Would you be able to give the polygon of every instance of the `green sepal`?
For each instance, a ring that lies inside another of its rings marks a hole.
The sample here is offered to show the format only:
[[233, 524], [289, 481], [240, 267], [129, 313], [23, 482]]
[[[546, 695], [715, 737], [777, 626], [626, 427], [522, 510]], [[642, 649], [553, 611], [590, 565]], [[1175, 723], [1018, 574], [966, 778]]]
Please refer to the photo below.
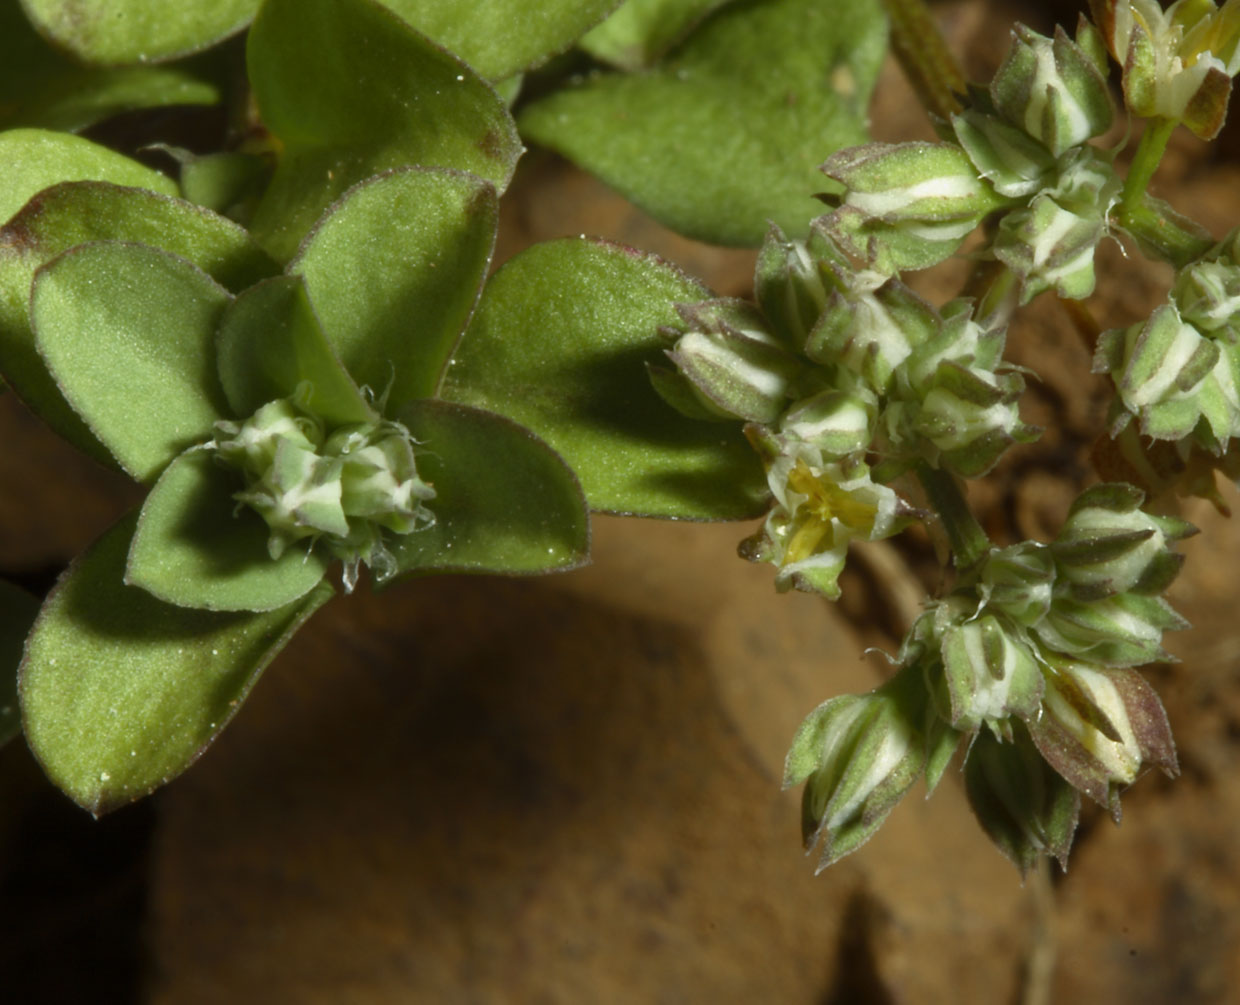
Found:
[[1042, 855], [1052, 855], [1064, 870], [1079, 819], [1080, 797], [1078, 792], [1046, 764], [1024, 728], [1017, 726], [1013, 738], [1006, 743], [986, 731], [979, 733], [970, 747], [964, 770], [966, 792], [970, 806], [983, 830], [1000, 851], [1026, 876]]
[[821, 221], [814, 221], [805, 242], [789, 240], [779, 227], [772, 223], [759, 252], [755, 267], [754, 288], [756, 300], [768, 322], [770, 331], [790, 349], [801, 350], [826, 304], [829, 289], [824, 262], [837, 261], [841, 265], [847, 264], [823, 229]]
[[767, 496], [760, 463], [740, 432], [682, 417], [661, 399], [650, 383], [645, 364], [659, 360], [664, 343], [657, 330], [678, 321], [673, 305], [703, 300], [710, 292], [658, 258], [604, 242], [564, 239], [534, 246], [509, 261], [486, 285], [479, 308], [445, 376], [442, 397], [505, 415], [542, 437], [576, 471], [592, 508], [611, 512], [694, 519], [741, 519], [761, 513]]
[[303, 277], [327, 337], [352, 377], [392, 407], [435, 394], [449, 357], [476, 306], [494, 247], [498, 212], [497, 195], [491, 183], [473, 175], [441, 169], [414, 168], [386, 173], [352, 188], [318, 222], [288, 270]]
[[1120, 816], [1119, 790], [1134, 781], [1143, 765], [1154, 764], [1173, 777], [1179, 770], [1167, 716], [1156, 693], [1137, 671], [1129, 669], [1104, 669], [1064, 660], [1048, 669], [1042, 714], [1028, 724], [1033, 741], [1048, 764], [1079, 791], [1109, 810], [1117, 823]]
[[[865, 695], [836, 698], [824, 703], [801, 725], [786, 763], [785, 786], [797, 784], [796, 778], [807, 778], [802, 803], [802, 831], [807, 850], [822, 845], [817, 871], [821, 871], [867, 842], [923, 771], [926, 751], [920, 729], [924, 708], [924, 694], [919, 674], [903, 672], [882, 687]], [[816, 750], [818, 763], [811, 765]]]
[[840, 457], [869, 450], [873, 438], [878, 406], [876, 396], [860, 388], [855, 391], [829, 389], [797, 402], [780, 418], [780, 431], [817, 447], [825, 454]]
[[19, 683], [27, 741], [50, 779], [77, 803], [97, 816], [148, 794], [182, 772], [209, 746], [233, 717], [264, 668], [314, 610], [332, 596], [326, 583], [290, 606], [266, 613], [218, 613], [170, 606], [121, 581], [137, 514], [120, 522], [72, 565], [45, 602], [26, 647]]
[[833, 292], [806, 340], [805, 353], [811, 360], [828, 365], [843, 365], [862, 377], [878, 393], [887, 392], [896, 373], [919, 345], [936, 334], [942, 323], [937, 312], [903, 283], [892, 278], [873, 291]]
[[214, 336], [220, 317], [231, 299], [227, 291], [193, 263], [149, 246], [102, 240], [73, 248], [38, 269], [31, 294], [31, 319], [37, 348], [64, 396], [125, 470], [140, 481], [152, 480], [183, 449], [210, 437], [214, 424], [230, 411], [215, 372]]
[[1043, 689], [1042, 675], [1035, 656], [1021, 638], [993, 615], [986, 614], [948, 628], [942, 635], [942, 656], [951, 709], [951, 725], [958, 730], [973, 731], [988, 723], [1001, 733], [1011, 729], [1007, 721], [1011, 717], [1027, 719], [1036, 714], [1040, 706]]
[[1183, 558], [1170, 550], [1171, 543], [1191, 536], [1197, 532], [1192, 524], [1174, 517], [1153, 515], [1140, 509], [1146, 498], [1141, 490], [1127, 483], [1103, 483], [1086, 488], [1073, 502], [1066, 519], [1051, 547], [1060, 578], [1069, 584], [1076, 599], [1087, 600], [1127, 591], [1143, 594], [1159, 594], [1169, 586]]
[[178, 457], [164, 471], [143, 504], [127, 559], [125, 582], [175, 606], [220, 611], [270, 611], [287, 605], [309, 593], [325, 576], [331, 557], [313, 548], [289, 548], [276, 560], [269, 555], [267, 525], [247, 508], [239, 505], [234, 497], [244, 486], [236, 473], [223, 466], [211, 450], [190, 450]]
[[300, 405], [330, 426], [377, 421], [379, 417], [350, 377], [328, 343], [300, 276], [279, 276], [255, 285], [239, 296], [224, 310], [216, 336], [217, 364], [220, 382], [234, 416], [248, 417], [270, 401], [296, 396]]
[[951, 727], [949, 723], [938, 715], [935, 706], [935, 702], [927, 702], [925, 733], [925, 760], [924, 779], [927, 799], [934, 792], [950, 764], [965, 735]]
[[652, 385], [662, 399], [686, 418], [702, 421], [719, 422], [736, 422], [735, 416], [721, 409], [704, 397], [697, 387], [675, 368], [646, 363], [646, 369]]
[[1000, 612], [1017, 623], [1026, 627], [1036, 624], [1050, 609], [1056, 570], [1051, 549], [1036, 542], [1028, 541], [1008, 547], [992, 549], [986, 556], [979, 572], [978, 591], [986, 606]]
[[261, 0], [210, 0], [206, 2], [184, 2], [170, 6], [162, 0], [20, 0], [30, 19], [41, 34], [85, 63], [108, 66], [166, 61], [196, 52], [244, 29], [260, 5]]
[[972, 109], [967, 109], [952, 118], [952, 126], [955, 136], [981, 175], [989, 180], [1000, 195], [1016, 198], [1030, 196], [1044, 187], [1055, 167], [1055, 160], [1045, 147], [1022, 130], [1005, 122], [996, 116]]
[[280, 260], [291, 258], [317, 218], [350, 187], [385, 170], [412, 165], [438, 166], [471, 172], [504, 189], [522, 149], [512, 118], [499, 96], [468, 66], [421, 35], [375, 0], [267, 0], [257, 15], [248, 37], [247, 60], [251, 83], [264, 122], [284, 146], [274, 177], [250, 224], [255, 236]]
[[39, 601], [31, 594], [6, 580], [0, 579], [0, 748], [21, 732], [21, 719], [17, 687], [17, 675], [23, 652], [23, 646], [40, 607]]
[[1046, 646], [1063, 654], [1108, 667], [1129, 667], [1173, 659], [1160, 645], [1164, 631], [1186, 629], [1188, 624], [1162, 597], [1123, 593], [1090, 601], [1057, 598], [1046, 618], [1033, 627], [1033, 631]]
[[438, 400], [425, 400], [408, 404], [396, 414], [419, 442], [418, 466], [421, 476], [436, 489], [429, 505], [435, 516], [433, 524], [389, 541], [395, 560], [395, 573], [470, 572], [530, 574], [569, 569], [585, 563], [589, 545], [589, 522], [585, 499], [578, 481], [559, 455], [527, 430], [508, 419], [473, 408]]
[[693, 330], [681, 337], [668, 355], [680, 371], [708, 401], [725, 413], [744, 420], [771, 424], [777, 419], [787, 405], [793, 383], [805, 367], [800, 360], [775, 345], [749, 337], [737, 331], [727, 329], [714, 331]]
[[65, 438], [103, 464], [115, 465], [115, 460], [65, 400], [36, 349], [29, 314], [31, 285], [37, 269], [73, 246], [103, 239], [124, 239], [162, 248], [194, 263], [233, 293], [280, 270], [239, 225], [182, 201], [147, 191], [103, 182], [84, 181], [61, 184], [41, 192], [0, 230], [0, 363], [7, 381], [29, 406]]

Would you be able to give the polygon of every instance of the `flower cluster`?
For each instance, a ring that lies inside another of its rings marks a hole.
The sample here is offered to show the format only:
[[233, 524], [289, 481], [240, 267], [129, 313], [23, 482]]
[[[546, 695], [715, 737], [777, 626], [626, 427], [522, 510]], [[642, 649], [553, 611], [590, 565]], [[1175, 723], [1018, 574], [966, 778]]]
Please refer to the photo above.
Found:
[[741, 420], [765, 464], [774, 505], [762, 530], [742, 546], [744, 556], [778, 566], [777, 584], [838, 597], [838, 579], [850, 540], [878, 540], [899, 532], [917, 513], [890, 484], [920, 463], [969, 477], [985, 473], [1012, 443], [1030, 440], [1037, 432], [1020, 421], [1017, 402], [1024, 386], [1021, 374], [1002, 364], [1003, 328], [975, 318], [971, 303], [960, 299], [936, 311], [902, 283], [870, 269], [856, 269], [819, 220], [806, 243], [790, 241], [773, 230], [760, 255], [756, 278], [757, 304], [718, 299], [680, 307], [683, 326], [664, 330], [675, 370], [655, 368], [651, 374], [661, 395], [684, 413], [704, 418]]
[[360, 563], [369, 566], [381, 580], [395, 571], [392, 558], [384, 542], [384, 533], [405, 534], [430, 525], [435, 518], [423, 503], [436, 495], [434, 489], [419, 478], [415, 464], [413, 438], [402, 424], [388, 420], [342, 426], [328, 431], [320, 420], [298, 404], [296, 398], [273, 400], [243, 422], [218, 421], [214, 440], [209, 444], [221, 461], [242, 473], [247, 487], [233, 497], [258, 512], [269, 526], [268, 551], [274, 560], [299, 540], [320, 541], [344, 563], [343, 580], [348, 591], [356, 584]]
[[1143, 513], [1141, 493], [1124, 484], [1103, 484], [1087, 490], [1076, 500], [1058, 537], [1049, 546], [1031, 542], [991, 550], [950, 596], [934, 604], [915, 624], [902, 647], [898, 676], [870, 695], [834, 699], [810, 714], [789, 756], [789, 784], [808, 779], [805, 795], [808, 835], [825, 841], [824, 865], [847, 853], [872, 832], [924, 768], [932, 789], [960, 738], [971, 737], [966, 769], [970, 797], [981, 823], [1022, 869], [1041, 853], [1065, 857], [1083, 793], [1119, 816], [1119, 793], [1147, 764], [1176, 772], [1174, 746], [1162, 704], [1134, 667], [1168, 657], [1161, 646], [1162, 632], [1186, 626], [1160, 595], [1177, 572], [1182, 559], [1169, 546], [1193, 531], [1184, 521]]
[[836, 153], [824, 164], [824, 171], [845, 187], [837, 209], [827, 218], [829, 230], [842, 247], [884, 273], [929, 266], [952, 255], [982, 220], [999, 211], [988, 252], [1020, 278], [1024, 301], [1049, 288], [1070, 299], [1087, 297], [1094, 288], [1093, 251], [1108, 229], [1108, 214], [1122, 188], [1108, 158], [1087, 143], [1110, 128], [1114, 113], [1105, 82], [1105, 53], [1098, 32], [1083, 20], [1075, 42], [1060, 29], [1052, 39], [1017, 25], [1013, 47], [988, 89], [973, 89], [966, 109], [951, 118], [952, 143], [874, 144]]

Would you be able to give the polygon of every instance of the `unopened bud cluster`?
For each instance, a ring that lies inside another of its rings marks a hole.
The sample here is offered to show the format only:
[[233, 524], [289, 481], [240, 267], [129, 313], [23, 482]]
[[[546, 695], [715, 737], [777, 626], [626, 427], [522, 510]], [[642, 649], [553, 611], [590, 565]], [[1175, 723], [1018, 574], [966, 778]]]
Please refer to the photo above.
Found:
[[988, 90], [973, 89], [966, 109], [951, 119], [952, 143], [874, 144], [836, 153], [823, 169], [846, 189], [826, 226], [842, 247], [884, 273], [930, 266], [952, 255], [985, 217], [999, 214], [988, 252], [1019, 278], [1024, 301], [1049, 288], [1070, 299], [1087, 297], [1094, 288], [1094, 249], [1108, 230], [1108, 214], [1122, 187], [1109, 159], [1087, 142], [1109, 129], [1115, 115], [1105, 82], [1106, 54], [1096, 30], [1082, 20], [1075, 42], [1060, 29], [1052, 39], [1017, 26], [1013, 47]]
[[1111, 413], [1111, 436], [1118, 436], [1134, 420], [1142, 435], [1158, 440], [1175, 441], [1185, 456], [1195, 448], [1219, 457], [1227, 451], [1229, 442], [1240, 435], [1240, 242], [1239, 231], [1216, 246], [1207, 256], [1181, 270], [1166, 302], [1142, 323], [1102, 333], [1094, 364], [1095, 371], [1110, 374], [1118, 391]]
[[344, 584], [349, 591], [355, 585], [360, 564], [366, 564], [381, 580], [396, 571], [384, 536], [406, 534], [431, 524], [435, 517], [424, 505], [436, 492], [417, 475], [413, 437], [401, 423], [384, 420], [329, 429], [290, 398], [269, 402], [243, 422], [219, 421], [211, 447], [222, 461], [241, 473], [246, 486], [233, 497], [261, 515], [269, 527], [268, 549], [272, 558], [279, 558], [289, 546], [301, 541], [325, 547], [344, 562]]
[[1148, 764], [1176, 772], [1174, 745], [1162, 704], [1134, 667], [1168, 657], [1161, 645], [1162, 632], [1186, 626], [1161, 596], [1182, 561], [1169, 547], [1193, 529], [1182, 521], [1143, 513], [1141, 494], [1125, 484], [1092, 487], [1077, 499], [1058, 537], [1047, 546], [1032, 542], [991, 550], [953, 593], [931, 607], [912, 627], [898, 658], [902, 668], [892, 682], [871, 694], [832, 699], [808, 717], [788, 759], [788, 785], [808, 778], [804, 799], [808, 836], [824, 843], [824, 865], [853, 849], [869, 836], [924, 768], [931, 789], [960, 739], [971, 737], [966, 764], [967, 789], [980, 821], [1000, 847], [1024, 870], [1042, 853], [1065, 859], [1076, 824], [1080, 793], [1093, 799], [1119, 817], [1119, 793]]

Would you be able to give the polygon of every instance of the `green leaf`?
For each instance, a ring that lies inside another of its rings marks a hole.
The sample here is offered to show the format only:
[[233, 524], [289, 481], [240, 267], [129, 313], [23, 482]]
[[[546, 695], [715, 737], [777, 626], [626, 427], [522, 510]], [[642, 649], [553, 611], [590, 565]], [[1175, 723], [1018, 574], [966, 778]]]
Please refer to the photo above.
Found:
[[194, 67], [129, 67], [113, 69], [87, 68], [66, 57], [40, 38], [23, 14], [18, 3], [0, 4], [0, 127], [32, 126], [69, 131], [80, 129], [123, 110], [178, 105], [210, 105], [220, 100], [219, 88]]
[[721, 244], [759, 245], [773, 219], [790, 237], [801, 238], [823, 207], [811, 196], [829, 185], [817, 168], [833, 150], [866, 141], [866, 107], [885, 49], [885, 22], [877, 0], [827, 5], [818, 0], [771, 0], [724, 7], [657, 68], [642, 74], [599, 74], [529, 105], [519, 118], [523, 135], [570, 158], [672, 228], [693, 237]]
[[436, 497], [427, 504], [436, 517], [433, 526], [393, 539], [393, 549], [400, 572], [444, 571], [534, 573], [570, 568], [583, 564], [589, 547], [589, 526], [585, 500], [575, 475], [555, 452], [526, 429], [500, 416], [443, 401], [425, 400], [411, 403], [397, 414], [420, 444], [417, 460], [420, 477], [435, 487]]
[[22, 658], [23, 645], [38, 612], [39, 601], [24, 590], [5, 580], [0, 580], [0, 747], [21, 732], [21, 718], [17, 693], [17, 670]]
[[38, 270], [32, 290], [31, 315], [36, 344], [64, 396], [126, 471], [141, 481], [151, 480], [184, 448], [210, 436], [214, 423], [230, 413], [216, 374], [214, 336], [221, 314], [231, 299], [227, 291], [189, 261], [148, 246], [106, 241], [74, 247]]
[[277, 257], [289, 259], [318, 216], [349, 187], [386, 169], [421, 164], [470, 171], [504, 189], [522, 149], [512, 118], [499, 96], [465, 64], [429, 41], [373, 0], [267, 0], [250, 31], [247, 54], [252, 87], [265, 123], [285, 146], [276, 174], [252, 221], [252, 230]]
[[126, 239], [159, 247], [192, 261], [232, 292], [240, 290], [280, 270], [240, 226], [185, 202], [139, 189], [88, 181], [63, 184], [41, 192], [0, 231], [0, 365], [10, 386], [61, 435], [102, 463], [116, 463], [64, 399], [36, 350], [29, 314], [31, 284], [37, 269], [72, 246], [102, 239]]
[[217, 336], [217, 364], [221, 384], [234, 415], [243, 420], [274, 399], [298, 396], [300, 404], [331, 426], [379, 420], [330, 347], [300, 277], [281, 276], [265, 281], [242, 293], [224, 312]]
[[437, 169], [407, 169], [372, 179], [349, 192], [317, 225], [289, 271], [304, 276], [313, 304], [331, 343], [354, 380], [381, 395], [386, 391], [389, 408], [433, 394], [447, 361], [476, 304], [494, 246], [498, 210], [496, 192], [489, 183], [471, 175]]
[[737, 429], [683, 417], [659, 397], [647, 376], [646, 363], [661, 360], [663, 345], [656, 328], [679, 322], [673, 303], [703, 301], [710, 292], [656, 257], [601, 242], [567, 239], [534, 246], [512, 260], [489, 281], [476, 315], [447, 373], [442, 396], [506, 415], [543, 437], [577, 474], [593, 509], [642, 515], [694, 519], [740, 519], [760, 513], [767, 499], [765, 481], [757, 456]]
[[87, 63], [110, 65], [164, 61], [198, 51], [242, 30], [253, 16], [262, 0], [185, 0], [172, 4], [164, 0], [20, 0], [27, 14], [41, 34]]
[[29, 640], [19, 682], [27, 740], [51, 780], [96, 816], [147, 794], [186, 769], [222, 731], [242, 703], [261, 672], [306, 619], [333, 594], [325, 583], [290, 606], [266, 613], [217, 613], [169, 606], [122, 582], [135, 516], [119, 523], [73, 564], [46, 601]]
[[635, 71], [649, 66], [692, 31], [708, 14], [733, 0], [627, 0], [609, 18], [581, 38], [581, 47], [597, 59], [624, 70]]
[[0, 132], [0, 162], [5, 168], [4, 186], [0, 188], [0, 221], [7, 221], [35, 194], [48, 187], [64, 181], [96, 180], [149, 189], [169, 195], [178, 194], [177, 184], [165, 176], [131, 159], [83, 138], [50, 130], [26, 128]]
[[285, 606], [310, 592], [323, 578], [332, 558], [304, 548], [289, 548], [276, 560], [268, 552], [269, 527], [253, 510], [237, 505], [232, 495], [243, 487], [234, 472], [222, 466], [211, 451], [191, 450], [181, 455], [165, 469], [144, 503], [129, 552], [124, 581], [176, 606], [222, 611], [268, 611]]
[[618, 0], [519, 0], [381, 0], [385, 5], [421, 32], [462, 58], [487, 80], [496, 81], [546, 62], [550, 57], [569, 48], [575, 40], [617, 6]]

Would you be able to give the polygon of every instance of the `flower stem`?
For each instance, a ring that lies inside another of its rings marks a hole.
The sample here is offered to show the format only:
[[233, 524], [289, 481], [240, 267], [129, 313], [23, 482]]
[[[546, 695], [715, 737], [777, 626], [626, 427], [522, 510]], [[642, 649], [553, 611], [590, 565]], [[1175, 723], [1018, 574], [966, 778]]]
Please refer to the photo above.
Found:
[[946, 120], [963, 109], [957, 95], [965, 93], [966, 87], [962, 71], [948, 48], [935, 20], [923, 0], [883, 0], [891, 25], [892, 47], [904, 72], [928, 111]]
[[1171, 135], [1178, 123], [1175, 119], [1161, 118], [1151, 119], [1143, 133], [1132, 161], [1123, 188], [1119, 210], [1121, 220], [1126, 219], [1144, 204], [1145, 193], [1164, 154]]
[[948, 471], [931, 467], [924, 462], [917, 465], [915, 472], [930, 504], [942, 522], [954, 555], [955, 564], [958, 570], [964, 570], [978, 562], [991, 549], [991, 541], [970, 510], [956, 477]]

